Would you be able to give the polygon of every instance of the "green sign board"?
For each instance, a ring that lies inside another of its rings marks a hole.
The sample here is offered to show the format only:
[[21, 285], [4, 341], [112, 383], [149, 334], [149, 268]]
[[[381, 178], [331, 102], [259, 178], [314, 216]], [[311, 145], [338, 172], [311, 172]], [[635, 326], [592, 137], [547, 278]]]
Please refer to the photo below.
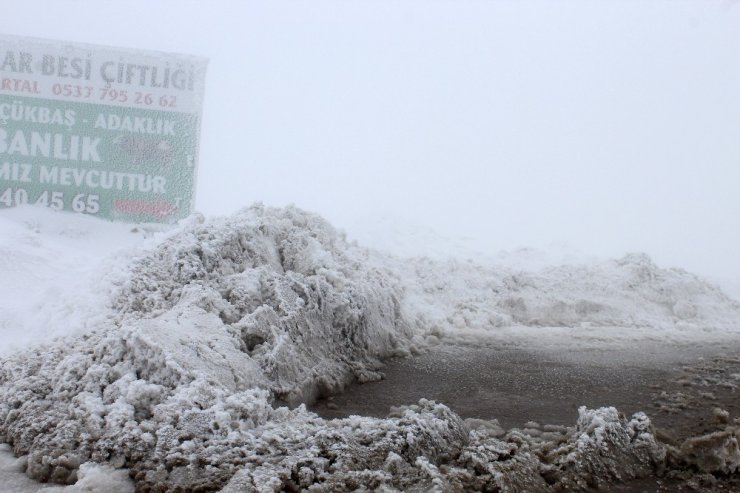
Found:
[[0, 36], [0, 209], [29, 203], [128, 222], [173, 222], [192, 213], [197, 172], [199, 133], [207, 59], [192, 56], [138, 51], [7, 36]]

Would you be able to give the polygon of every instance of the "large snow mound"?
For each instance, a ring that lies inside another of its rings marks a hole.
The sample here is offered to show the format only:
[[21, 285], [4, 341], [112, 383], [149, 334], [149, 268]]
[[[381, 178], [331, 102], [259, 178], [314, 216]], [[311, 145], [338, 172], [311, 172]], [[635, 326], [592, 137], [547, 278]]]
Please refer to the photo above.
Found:
[[18, 454], [29, 454], [28, 473], [35, 478], [63, 482], [75, 481], [77, 467], [90, 459], [122, 465], [137, 463], [153, 453], [152, 444], [169, 453], [171, 446], [156, 438], [169, 423], [183, 425], [188, 419], [186, 415], [209, 400], [235, 417], [214, 425], [227, 434], [234, 423], [248, 428], [268, 420], [272, 403], [296, 404], [339, 389], [353, 378], [363, 381], [380, 378], [376, 370], [383, 358], [408, 353], [415, 335], [402, 312], [397, 283], [389, 274], [362, 262], [365, 250], [348, 246], [341, 236], [321, 218], [295, 209], [267, 209], [258, 206], [226, 219], [217, 219], [206, 223], [193, 219], [134, 262], [128, 279], [121, 283], [110, 302], [117, 316], [100, 320], [100, 327], [78, 336], [7, 358], [0, 368], [0, 432]]
[[380, 378], [375, 371], [380, 359], [408, 353], [414, 333], [401, 306], [401, 289], [388, 270], [370, 267], [362, 260], [367, 251], [347, 244], [341, 236], [320, 217], [291, 208], [282, 210], [254, 207], [232, 217], [194, 224], [160, 244], [154, 251], [135, 262], [131, 276], [113, 302], [128, 326], [133, 327], [148, 347], [161, 348], [162, 353], [178, 360], [179, 366], [211, 375], [233, 391], [258, 385], [269, 389], [276, 398], [292, 404], [312, 399], [317, 393], [335, 391], [346, 383], [349, 376], [362, 380]]
[[[295, 208], [277, 209], [256, 205], [228, 218], [191, 217], [174, 230], [137, 243], [87, 269], [78, 279], [88, 284], [83, 303], [66, 297], [58, 318], [48, 322], [59, 334], [68, 319], [73, 321], [70, 335], [5, 358], [0, 364], [0, 440], [10, 443], [16, 455], [26, 455], [26, 473], [36, 479], [70, 484], [79, 480], [92, 462], [129, 470], [141, 491], [243, 490], [272, 491], [313, 486], [333, 491], [363, 487], [396, 490], [515, 488], [528, 490], [586, 488], [603, 480], [644, 475], [665, 460], [665, 449], [654, 440], [647, 417], [639, 415], [628, 421], [612, 409], [582, 410], [576, 427], [536, 437], [467, 424], [446, 407], [425, 400], [390, 419], [352, 418], [327, 422], [297, 404], [337, 391], [352, 380], [367, 381], [380, 378], [381, 360], [422, 349], [431, 339], [469, 329], [494, 330], [501, 327], [574, 325], [651, 327], [657, 330], [732, 329], [738, 320], [739, 306], [714, 287], [683, 271], [660, 269], [642, 255], [605, 263], [509, 271], [466, 262], [401, 259], [368, 250], [351, 243], [320, 217]], [[28, 246], [38, 239], [34, 231], [10, 221], [8, 228]], [[42, 272], [53, 257], [47, 253], [32, 270]], [[21, 271], [37, 260], [16, 255]], [[2, 318], [9, 326], [24, 317]], [[0, 245], [13, 255], [12, 241]]]

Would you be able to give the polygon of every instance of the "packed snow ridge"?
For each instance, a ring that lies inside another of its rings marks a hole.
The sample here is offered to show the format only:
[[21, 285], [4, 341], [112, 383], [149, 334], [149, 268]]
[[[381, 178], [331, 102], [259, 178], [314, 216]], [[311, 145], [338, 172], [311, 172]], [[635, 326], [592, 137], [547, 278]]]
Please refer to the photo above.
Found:
[[[115, 275], [102, 276], [96, 289], [102, 294], [94, 326], [75, 324], [74, 334], [5, 358], [0, 364], [0, 438], [25, 458], [27, 475], [40, 480], [72, 484], [91, 462], [128, 470], [139, 491], [246, 491], [383, 489], [387, 491], [468, 490], [519, 488], [534, 491], [583, 489], [607, 481], [648, 474], [667, 463], [688, 463], [686, 458], [656, 441], [648, 418], [641, 412], [628, 420], [612, 408], [582, 409], [575, 428], [546, 427], [538, 433], [504, 432], [493, 422], [464, 421], [445, 406], [427, 401], [397, 410], [395, 417], [323, 420], [300, 404], [339, 391], [349, 382], [378, 380], [383, 359], [410, 354], [461, 332], [523, 326], [631, 327], [689, 333], [699, 330], [738, 331], [740, 306], [716, 288], [683, 271], [659, 269], [644, 255], [588, 265], [551, 267], [528, 272], [462, 262], [395, 258], [354, 245], [318, 216], [294, 208], [276, 209], [256, 205], [228, 218], [204, 219], [196, 215], [139, 250], [131, 262], [119, 256]], [[740, 467], [736, 428], [729, 427], [722, 445], [736, 440], [713, 468], [727, 473]], [[92, 313], [98, 298], [90, 297], [85, 313]], [[62, 313], [52, 330], [66, 323]]]

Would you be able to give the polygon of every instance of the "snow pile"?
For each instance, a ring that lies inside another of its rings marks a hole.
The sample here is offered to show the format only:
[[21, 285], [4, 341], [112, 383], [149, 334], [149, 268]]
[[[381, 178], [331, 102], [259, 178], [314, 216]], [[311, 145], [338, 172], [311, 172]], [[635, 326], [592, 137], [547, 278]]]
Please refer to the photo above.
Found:
[[289, 456], [281, 453], [273, 458], [269, 450], [293, 440], [281, 437], [263, 453], [258, 447], [254, 462], [235, 475], [222, 491], [285, 491], [320, 486], [316, 491], [351, 491], [359, 488], [386, 491], [565, 491], [583, 490], [616, 479], [623, 480], [647, 475], [662, 463], [666, 451], [654, 441], [649, 421], [641, 414], [628, 421], [619, 417], [613, 407], [594, 410], [581, 409], [577, 427], [563, 430], [545, 439], [514, 430], [500, 437], [485, 426], [469, 431], [458, 418], [444, 406], [423, 400], [419, 404], [404, 409], [397, 418], [382, 420], [355, 417], [322, 423], [320, 430], [311, 435], [301, 435], [300, 445], [294, 447]]
[[740, 427], [736, 424], [725, 429], [704, 435], [687, 439], [677, 449], [672, 447], [670, 453], [672, 460], [679, 466], [687, 466], [694, 467], [702, 472], [711, 473], [732, 474], [740, 471]]
[[[607, 484], [637, 477], [645, 477], [663, 465], [666, 455], [665, 447], [657, 442], [649, 418], [643, 413], [636, 413], [629, 422], [621, 416], [614, 407], [591, 410], [581, 407], [579, 411], [575, 439], [549, 453], [546, 457], [556, 456], [551, 461], [552, 467], [561, 471], [559, 485], [565, 490], [576, 490], [588, 487], [602, 488]], [[551, 475], [553, 470], [548, 471]]]
[[729, 298], [717, 287], [681, 269], [664, 269], [657, 266], [646, 256], [632, 254], [617, 260], [594, 261], [583, 264], [513, 269], [509, 266], [488, 266], [457, 260], [406, 259], [398, 262], [395, 269], [404, 281], [406, 303], [421, 326], [428, 327], [436, 334], [454, 335], [462, 330], [490, 331], [503, 327], [613, 327], [643, 329], [652, 335], [669, 333], [713, 330], [737, 333], [740, 329], [740, 303]]
[[[183, 442], [182, 436], [202, 437], [204, 441], [233, 431], [232, 426], [248, 430], [274, 419], [271, 403], [295, 403], [338, 390], [353, 378], [363, 381], [380, 378], [376, 371], [381, 358], [408, 353], [414, 335], [403, 315], [397, 289], [390, 275], [362, 263], [363, 250], [351, 247], [322, 219], [295, 209], [277, 210], [257, 206], [228, 219], [220, 219], [204, 224], [192, 221], [135, 262], [128, 280], [122, 284], [112, 302], [118, 313], [114, 320], [101, 320], [99, 329], [6, 359], [0, 367], [0, 433], [17, 454], [28, 454], [28, 474], [36, 479], [74, 483], [78, 467], [89, 460], [131, 467], [147, 459], [147, 467], [160, 468]], [[150, 461], [161, 455], [162, 463]]]
[[[575, 324], [647, 326], [673, 330], [681, 323], [727, 327], [737, 320], [738, 306], [714, 288], [682, 271], [660, 269], [638, 255], [605, 264], [548, 268], [529, 273], [509, 272], [464, 262], [390, 258], [350, 243], [321, 218], [294, 208], [274, 209], [256, 205], [228, 218], [207, 220], [194, 216], [176, 229], [151, 240], [131, 240], [130, 249], [100, 260], [79, 275], [78, 282], [86, 285], [83, 297], [64, 296], [40, 312], [55, 310], [59, 317], [48, 324], [57, 330], [69, 322], [71, 335], [0, 361], [0, 440], [11, 444], [16, 455], [26, 455], [26, 474], [39, 480], [70, 484], [94, 483], [99, 475], [90, 463], [129, 469], [138, 489], [150, 491], [276, 490], [317, 486], [330, 491], [365, 488], [478, 490], [488, 485], [525, 490], [583, 488], [607, 480], [645, 475], [659, 466], [666, 452], [655, 440], [645, 415], [626, 421], [612, 408], [581, 412], [577, 426], [568, 430], [502, 433], [490, 426], [472, 429], [446, 407], [425, 400], [388, 419], [354, 418], [326, 421], [296, 405], [339, 390], [350, 381], [379, 380], [381, 359], [420, 350], [432, 335], [468, 328], [484, 330], [517, 325], [551, 326]], [[49, 251], [34, 268], [34, 257], [17, 257], [19, 280], [54, 263]], [[25, 229], [9, 227], [15, 240], [30, 248], [39, 238]], [[1, 319], [7, 326], [28, 324], [18, 317]], [[51, 280], [73, 281], [57, 272]], [[89, 241], [82, 233], [75, 249]], [[63, 273], [81, 259], [59, 267]], [[34, 310], [41, 298], [23, 309]], [[12, 241], [2, 245], [12, 254]]]
[[134, 489], [125, 470], [118, 470], [106, 465], [100, 465], [93, 463], [85, 463], [80, 466], [78, 474], [78, 481], [72, 486], [60, 490], [65, 493], [95, 493], [99, 492], [114, 493], [133, 493]]
[[14, 458], [7, 444], [0, 444], [0, 475], [3, 493], [35, 493], [40, 491], [44, 493], [133, 493], [135, 489], [134, 485], [128, 476], [128, 471], [121, 469], [115, 469], [109, 466], [92, 463], [86, 463], [81, 465], [78, 472], [78, 481], [72, 486], [59, 486], [51, 484], [44, 484], [33, 481], [25, 474], [27, 457]]
[[203, 365], [196, 371], [221, 373], [215, 379], [234, 390], [260, 385], [284, 402], [296, 404], [340, 389], [353, 377], [363, 382], [381, 378], [375, 370], [382, 358], [409, 354], [414, 334], [402, 308], [398, 284], [386, 270], [370, 267], [364, 262], [365, 250], [350, 246], [324, 219], [292, 208], [281, 210], [255, 206], [233, 217], [193, 225], [159, 245], [153, 252], [136, 261], [131, 276], [113, 303], [147, 347], [157, 348], [182, 366]]

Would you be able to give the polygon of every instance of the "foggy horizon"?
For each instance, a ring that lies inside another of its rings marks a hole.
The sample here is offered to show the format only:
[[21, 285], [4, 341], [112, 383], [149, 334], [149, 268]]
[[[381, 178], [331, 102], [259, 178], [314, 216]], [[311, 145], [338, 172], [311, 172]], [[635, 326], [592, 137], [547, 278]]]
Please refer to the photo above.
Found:
[[[0, 30], [7, 34], [200, 55], [209, 58], [198, 179], [196, 210], [209, 215], [227, 214], [258, 201], [277, 206], [291, 204], [318, 213], [351, 235], [379, 217], [389, 223], [416, 224], [487, 251], [566, 244], [591, 255], [619, 256], [626, 252], [647, 252], [662, 266], [675, 266], [717, 278], [740, 280], [740, 167], [740, 99], [732, 96], [740, 85], [740, 8], [736, 2], [538, 2], [327, 2], [266, 4], [229, 2], [109, 2], [95, 6], [95, 12], [79, 12], [79, 3], [31, 1], [9, 6]], [[106, 21], [90, 23], [90, 14]], [[37, 18], [43, 8], [46, 21]]]

